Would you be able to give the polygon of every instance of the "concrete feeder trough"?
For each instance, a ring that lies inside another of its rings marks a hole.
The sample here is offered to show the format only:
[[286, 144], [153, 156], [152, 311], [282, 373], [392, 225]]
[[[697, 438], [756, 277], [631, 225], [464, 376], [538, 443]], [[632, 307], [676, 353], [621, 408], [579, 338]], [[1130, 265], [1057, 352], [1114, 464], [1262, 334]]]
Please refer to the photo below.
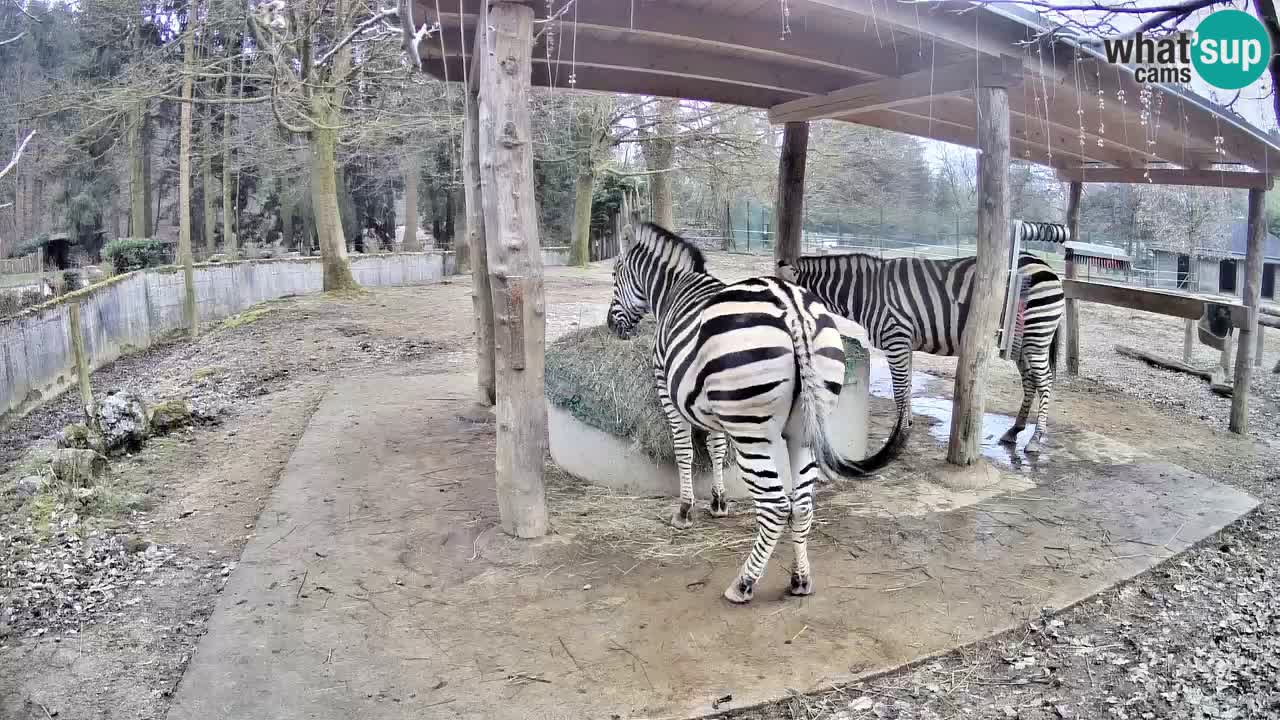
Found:
[[[582, 421], [571, 412], [548, 400], [548, 422], [550, 451], [553, 461], [567, 472], [587, 482], [640, 496], [679, 496], [678, 471], [673, 461], [655, 461], [629, 438], [617, 436]], [[831, 425], [837, 448], [850, 459], [861, 459], [867, 455], [868, 420], [870, 387], [870, 356], [857, 340], [845, 338], [846, 368], [844, 384]], [[725, 468], [725, 484], [728, 497], [732, 499], [750, 499], [750, 492], [739, 477], [736, 463], [728, 461]], [[712, 478], [710, 469], [699, 469], [695, 464], [694, 485], [696, 497], [704, 500], [710, 497]], [[695, 444], [703, 442], [696, 435]]]

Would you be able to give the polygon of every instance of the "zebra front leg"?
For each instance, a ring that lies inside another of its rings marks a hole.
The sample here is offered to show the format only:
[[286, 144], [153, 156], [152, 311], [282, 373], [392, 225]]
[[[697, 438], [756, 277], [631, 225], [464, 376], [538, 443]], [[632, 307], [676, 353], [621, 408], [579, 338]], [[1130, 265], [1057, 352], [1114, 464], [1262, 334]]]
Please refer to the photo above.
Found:
[[1023, 398], [1021, 406], [1013, 426], [1006, 431], [999, 440], [999, 444], [1016, 445], [1018, 436], [1025, 427], [1031, 405], [1036, 395], [1036, 385], [1028, 365], [1025, 353], [1018, 356], [1017, 364], [1022, 382]]
[[711, 460], [713, 484], [709, 513], [715, 517], [724, 517], [729, 514], [724, 481], [724, 461], [727, 447], [725, 434], [721, 432], [709, 432], [706, 441], [709, 456]]
[[788, 592], [795, 597], [813, 594], [814, 586], [807, 551], [807, 538], [812, 525], [814, 502], [814, 490], [821, 472], [814, 458], [811, 448], [794, 440], [789, 443], [790, 463], [793, 474], [793, 487], [789, 520], [795, 559]]
[[785, 443], [780, 437], [772, 440], [762, 438], [748, 439], [735, 437], [735, 448], [739, 470], [744, 483], [750, 488], [755, 507], [757, 532], [752, 548], [737, 577], [724, 592], [724, 598], [736, 604], [748, 603], [753, 597], [755, 584], [763, 574], [779, 537], [791, 514], [791, 501], [785, 490], [778, 470], [785, 455]]

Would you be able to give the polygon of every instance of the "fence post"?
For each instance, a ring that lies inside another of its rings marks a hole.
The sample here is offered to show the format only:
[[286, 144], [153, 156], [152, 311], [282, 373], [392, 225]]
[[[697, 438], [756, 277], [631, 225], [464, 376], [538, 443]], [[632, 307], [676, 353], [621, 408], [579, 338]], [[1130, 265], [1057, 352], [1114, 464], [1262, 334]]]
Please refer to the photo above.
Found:
[[96, 416], [92, 391], [90, 381], [90, 371], [88, 361], [85, 353], [79, 301], [69, 304], [70, 318], [70, 331], [74, 360], [76, 366], [82, 406], [85, 411], [87, 419], [91, 422]]

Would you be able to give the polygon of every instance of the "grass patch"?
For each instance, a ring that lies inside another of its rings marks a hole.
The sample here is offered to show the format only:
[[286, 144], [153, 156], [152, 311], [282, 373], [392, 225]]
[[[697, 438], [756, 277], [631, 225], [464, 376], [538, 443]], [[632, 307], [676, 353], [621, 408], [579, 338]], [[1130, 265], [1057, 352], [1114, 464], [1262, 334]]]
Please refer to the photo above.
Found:
[[227, 330], [251, 324], [256, 322], [271, 312], [272, 308], [262, 307], [258, 307], [230, 317], [222, 321], [218, 327], [223, 330]]
[[192, 375], [193, 380], [198, 381], [223, 375], [227, 372], [226, 368], [214, 366], [197, 369]]

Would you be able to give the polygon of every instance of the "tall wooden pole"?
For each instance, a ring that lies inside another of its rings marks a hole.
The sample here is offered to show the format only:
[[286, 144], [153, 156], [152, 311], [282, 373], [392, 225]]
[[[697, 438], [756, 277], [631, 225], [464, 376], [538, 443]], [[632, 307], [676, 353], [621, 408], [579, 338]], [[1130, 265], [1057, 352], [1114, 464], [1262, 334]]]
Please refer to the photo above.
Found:
[[1242, 296], [1243, 303], [1249, 310], [1249, 317], [1244, 326], [1238, 330], [1238, 341], [1229, 428], [1233, 433], [1246, 434], [1248, 424], [1248, 398], [1253, 368], [1252, 356], [1255, 349], [1254, 333], [1258, 332], [1257, 313], [1260, 302], [1266, 228], [1264, 217], [1265, 199], [1265, 190], [1251, 188], [1249, 192], [1248, 211], [1248, 240], [1246, 260], [1245, 281]]
[[471, 55], [472, 63], [466, 83], [466, 115], [464, 119], [463, 158], [464, 199], [466, 226], [466, 243], [470, 250], [470, 268], [473, 284], [472, 295], [477, 347], [477, 372], [479, 404], [484, 407], [491, 407], [495, 404], [494, 315], [486, 247], [479, 153], [479, 102], [478, 93], [481, 65], [486, 53], [482, 52], [484, 35], [483, 27], [478, 27], [475, 37], [475, 48]]
[[952, 419], [947, 458], [951, 464], [972, 465], [979, 457], [988, 362], [995, 349], [994, 339], [1005, 295], [1010, 248], [1008, 228], [1009, 203], [1008, 190], [1008, 167], [1010, 155], [1010, 119], [1007, 87], [980, 87], [977, 92], [978, 118], [977, 137], [979, 146], [977, 195], [978, 203], [976, 260], [973, 295], [961, 341], [956, 373]]
[[809, 122], [786, 122], [779, 164], [777, 191], [775, 254], [776, 260], [794, 263], [802, 253], [803, 207], [807, 149], [809, 136]]
[[543, 469], [547, 448], [547, 416], [544, 392], [544, 349], [545, 317], [542, 264], [535, 203], [529, 108], [533, 7], [525, 2], [498, 1], [490, 3], [488, 19], [479, 26], [488, 29], [484, 46], [490, 54], [481, 63], [478, 110], [479, 132], [479, 163], [488, 267], [495, 323], [496, 417], [497, 424], [496, 481], [502, 527], [507, 533], [523, 538], [541, 537], [547, 530]]
[[[1066, 373], [1070, 376], [1078, 376], [1080, 355], [1079, 342], [1079, 328], [1078, 307], [1075, 300], [1068, 298], [1065, 303], [1066, 357]], [[1080, 210], [1082, 194], [1082, 182], [1074, 181], [1069, 184], [1068, 203], [1066, 221], [1071, 241], [1078, 238]], [[1066, 264], [1066, 278], [1075, 280], [1077, 273], [1073, 259], [1068, 253]]]

